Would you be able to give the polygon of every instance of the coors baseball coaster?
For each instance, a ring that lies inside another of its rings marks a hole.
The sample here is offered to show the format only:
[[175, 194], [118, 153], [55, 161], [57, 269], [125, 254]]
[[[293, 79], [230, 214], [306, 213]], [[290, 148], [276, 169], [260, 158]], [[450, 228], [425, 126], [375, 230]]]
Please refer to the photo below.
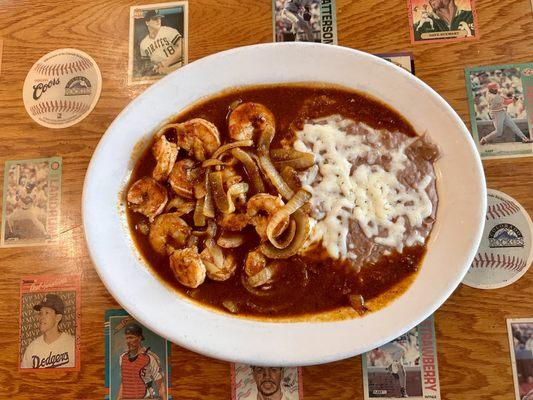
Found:
[[481, 243], [476, 256], [463, 282], [469, 286], [482, 289], [494, 289], [506, 286], [516, 281], [525, 274], [531, 264], [533, 257], [532, 245], [533, 225], [530, 217], [524, 208], [513, 198], [497, 190], [487, 189], [488, 201], [485, 226]]
[[24, 83], [23, 92], [23, 99], [26, 110], [32, 119], [43, 126], [56, 129], [69, 127], [81, 121], [93, 110], [100, 96], [102, 79], [100, 71], [95, 61], [87, 54], [79, 50], [68, 48], [51, 51], [37, 61], [30, 70]]

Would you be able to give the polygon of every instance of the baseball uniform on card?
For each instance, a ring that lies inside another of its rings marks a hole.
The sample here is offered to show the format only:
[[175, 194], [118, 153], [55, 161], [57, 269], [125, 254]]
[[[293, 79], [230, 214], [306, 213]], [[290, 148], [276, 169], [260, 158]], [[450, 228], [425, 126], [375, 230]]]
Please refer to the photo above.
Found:
[[434, 323], [433, 315], [414, 328], [392, 341], [362, 355], [364, 392], [364, 399], [386, 400], [400, 398], [407, 398], [428, 400], [432, 399], [440, 400], [440, 389]]
[[144, 84], [153, 82], [186, 64], [187, 63], [188, 27], [188, 2], [175, 2], [154, 4], [139, 6], [131, 6], [130, 11], [130, 30], [129, 53], [128, 84]]
[[533, 98], [533, 63], [526, 63], [522, 64], [510, 64], [465, 68], [465, 75], [472, 130], [472, 134], [481, 157], [485, 159], [524, 157], [533, 155], [533, 101], [529, 100]]
[[474, 0], [407, 0], [408, 6], [410, 34], [412, 43], [443, 42], [470, 40], [479, 38], [476, 9], [475, 10]]
[[158, 336], [135, 320], [123, 310], [106, 310], [104, 330], [105, 338], [105, 385], [108, 390], [107, 399], [115, 399], [119, 398], [125, 400], [156, 399], [163, 400], [172, 399], [169, 393], [170, 383], [170, 343]]
[[79, 275], [54, 275], [52, 276], [31, 276], [23, 278], [21, 282], [20, 319], [20, 361], [19, 368], [20, 372], [53, 370], [70, 371], [80, 371], [80, 330], [81, 291]]

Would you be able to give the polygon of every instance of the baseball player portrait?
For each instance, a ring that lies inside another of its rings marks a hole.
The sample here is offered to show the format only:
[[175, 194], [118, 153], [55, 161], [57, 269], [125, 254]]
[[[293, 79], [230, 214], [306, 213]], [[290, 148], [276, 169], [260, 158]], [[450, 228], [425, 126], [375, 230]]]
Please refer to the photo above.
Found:
[[182, 36], [177, 29], [167, 26], [162, 25], [163, 14], [155, 10], [149, 10], [144, 13], [144, 21], [147, 27], [148, 33], [140, 42], [140, 53], [142, 58], [150, 60], [152, 71], [156, 74], [166, 74], [178, 68], [182, 65], [183, 58], [182, 47]]
[[159, 357], [147, 347], [142, 346], [142, 341], [145, 340], [142, 327], [136, 323], [130, 323], [124, 329], [127, 350], [121, 354], [119, 360], [121, 381], [117, 397], [117, 400], [137, 399], [159, 399], [166, 400], [167, 398], [165, 378]]
[[507, 111], [507, 106], [513, 103], [513, 98], [503, 97], [500, 92], [500, 85], [496, 82], [490, 82], [487, 86], [486, 100], [488, 105], [490, 115], [492, 119], [495, 129], [490, 133], [480, 139], [480, 144], [483, 145], [490, 143], [496, 139], [502, 137], [504, 133], [504, 127], [510, 128], [515, 135], [524, 143], [530, 143], [533, 141], [524, 134], [509, 115]]
[[183, 1], [169, 3], [130, 7], [130, 34], [128, 80], [129, 84], [139, 84], [153, 82], [183, 66], [187, 63], [187, 51], [188, 3]]
[[10, 168], [8, 175], [8, 185], [6, 192], [5, 238], [22, 240], [29, 239], [45, 239], [50, 236], [45, 226], [47, 222], [48, 178], [49, 166], [47, 162], [41, 163], [25, 163], [14, 165]]
[[277, 367], [265, 367], [251, 366], [253, 378], [257, 386], [257, 400], [286, 400], [287, 398], [283, 392], [281, 383], [283, 378], [284, 369]]
[[60, 331], [59, 326], [65, 313], [65, 306], [63, 301], [59, 295], [53, 294], [46, 294], [42, 301], [38, 304], [34, 305], [33, 309], [38, 313], [38, 321], [41, 334], [28, 345], [24, 352], [21, 363], [21, 368], [30, 368], [34, 369], [49, 368], [72, 368], [76, 366], [75, 354], [75, 338], [66, 332]]
[[471, 10], [460, 9], [457, 4], [456, 0], [429, 0], [429, 6], [425, 3], [421, 12], [422, 19], [414, 24], [413, 31], [414, 29], [415, 40], [422, 40], [422, 34], [427, 33], [456, 31], [461, 30], [465, 31], [467, 36], [475, 36], [474, 16]]
[[313, 42], [314, 38], [313, 27], [311, 22], [312, 18], [312, 13], [311, 11], [314, 0], [284, 0], [279, 17], [282, 24], [285, 24], [290, 27], [290, 32], [295, 41], [302, 41]]

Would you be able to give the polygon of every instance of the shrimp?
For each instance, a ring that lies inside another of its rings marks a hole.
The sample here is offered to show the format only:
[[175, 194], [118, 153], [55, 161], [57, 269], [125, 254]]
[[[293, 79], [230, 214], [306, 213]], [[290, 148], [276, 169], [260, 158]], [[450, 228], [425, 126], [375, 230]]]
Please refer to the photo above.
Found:
[[222, 177], [224, 184], [226, 190], [227, 190], [232, 186], [243, 181], [243, 177], [237, 173], [236, 169], [234, 167], [230, 166], [225, 166], [223, 170], [222, 171]]
[[[217, 221], [220, 227], [229, 231], [240, 231], [244, 229], [249, 223], [250, 219], [247, 214], [243, 213], [233, 213], [229, 214], [223, 214], [219, 217]], [[266, 227], [265, 230], [266, 233]]]
[[[265, 193], [259, 193], [250, 198], [247, 204], [247, 214], [250, 219], [250, 222], [255, 228], [262, 241], [267, 241], [267, 227], [271, 216], [285, 204], [279, 196], [275, 196]], [[285, 230], [289, 223], [289, 217], [280, 222], [278, 230], [279, 234]]]
[[282, 264], [278, 261], [269, 261], [263, 254], [256, 250], [249, 253], [245, 262], [244, 271], [246, 275], [245, 277], [247, 284], [253, 287], [257, 287], [271, 283], [272, 283], [281, 270]]
[[152, 152], [157, 162], [156, 166], [152, 172], [152, 177], [158, 181], [165, 180], [169, 175], [172, 170], [178, 154], [178, 146], [174, 143], [168, 141], [164, 135], [161, 135], [159, 139], [155, 143], [152, 148]]
[[151, 177], [144, 177], [134, 182], [128, 191], [127, 198], [128, 206], [134, 211], [143, 214], [149, 218], [150, 222], [163, 211], [168, 200], [167, 189]]
[[190, 288], [196, 288], [202, 284], [205, 280], [206, 274], [206, 267], [199, 254], [196, 246], [186, 248], [173, 251], [170, 256], [170, 267], [176, 279], [183, 285]]
[[151, 226], [149, 234], [149, 240], [152, 247], [155, 251], [161, 254], [171, 254], [175, 249], [184, 247], [187, 243], [188, 239], [191, 234], [191, 229], [184, 220], [180, 218], [179, 213], [166, 213], [158, 216]]
[[207, 120], [199, 118], [195, 118], [183, 123], [175, 125], [179, 146], [186, 150], [189, 154], [194, 156], [197, 160], [202, 161], [211, 156], [221, 145], [219, 132], [216, 126]]
[[170, 185], [174, 192], [180, 196], [190, 199], [194, 199], [194, 193], [193, 191], [195, 182], [192, 175], [194, 175], [192, 171], [196, 163], [192, 160], [186, 158], [175, 163], [170, 174], [168, 181]]
[[236, 270], [237, 266], [237, 261], [233, 253], [229, 252], [224, 253], [222, 249], [214, 242], [207, 244], [206, 240], [206, 248], [199, 254], [206, 268], [208, 278], [217, 281], [224, 281], [232, 277]]
[[262, 253], [257, 250], [255, 250], [248, 253], [244, 266], [244, 270], [247, 276], [253, 276], [260, 272], [261, 270], [265, 268], [267, 263], [267, 259]]
[[237, 141], [254, 139], [254, 133], [257, 131], [262, 131], [268, 129], [275, 130], [275, 118], [271, 111], [263, 105], [258, 103], [249, 102], [247, 103], [243, 103], [236, 107], [230, 114], [228, 122], [229, 135], [231, 139]]

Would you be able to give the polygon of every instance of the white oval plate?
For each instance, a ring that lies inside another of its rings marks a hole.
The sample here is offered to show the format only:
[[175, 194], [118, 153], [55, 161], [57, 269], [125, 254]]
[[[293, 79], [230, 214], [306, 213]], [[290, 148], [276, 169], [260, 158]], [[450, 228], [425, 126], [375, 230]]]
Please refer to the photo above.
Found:
[[[462, 280], [477, 250], [483, 228], [486, 204], [486, 191], [483, 170], [475, 145], [461, 119], [439, 95], [420, 80], [393, 64], [371, 55], [343, 47], [304, 43], [264, 44], [238, 48], [207, 57], [188, 65], [157, 82], [125, 108], [110, 126], [97, 147], [88, 168], [83, 191], [83, 218], [89, 253], [104, 284], [117, 301], [135, 318], [155, 332], [175, 343], [202, 354], [229, 361], [260, 365], [291, 366], [325, 363], [359, 354], [390, 341], [413, 327], [433, 313], [448, 297]], [[230, 87], [256, 84], [316, 81], [341, 85], [367, 93], [393, 107], [409, 121], [419, 133], [426, 132], [440, 146], [443, 156], [437, 163], [439, 202], [437, 217], [423, 265], [415, 281], [403, 295], [385, 308], [362, 318], [331, 322], [311, 322], [271, 323], [232, 317], [195, 305], [162, 284], [139, 259], [129, 234], [119, 194], [123, 189], [131, 172], [131, 157], [135, 146], [140, 140], [149, 138], [161, 123], [198, 99]]]

